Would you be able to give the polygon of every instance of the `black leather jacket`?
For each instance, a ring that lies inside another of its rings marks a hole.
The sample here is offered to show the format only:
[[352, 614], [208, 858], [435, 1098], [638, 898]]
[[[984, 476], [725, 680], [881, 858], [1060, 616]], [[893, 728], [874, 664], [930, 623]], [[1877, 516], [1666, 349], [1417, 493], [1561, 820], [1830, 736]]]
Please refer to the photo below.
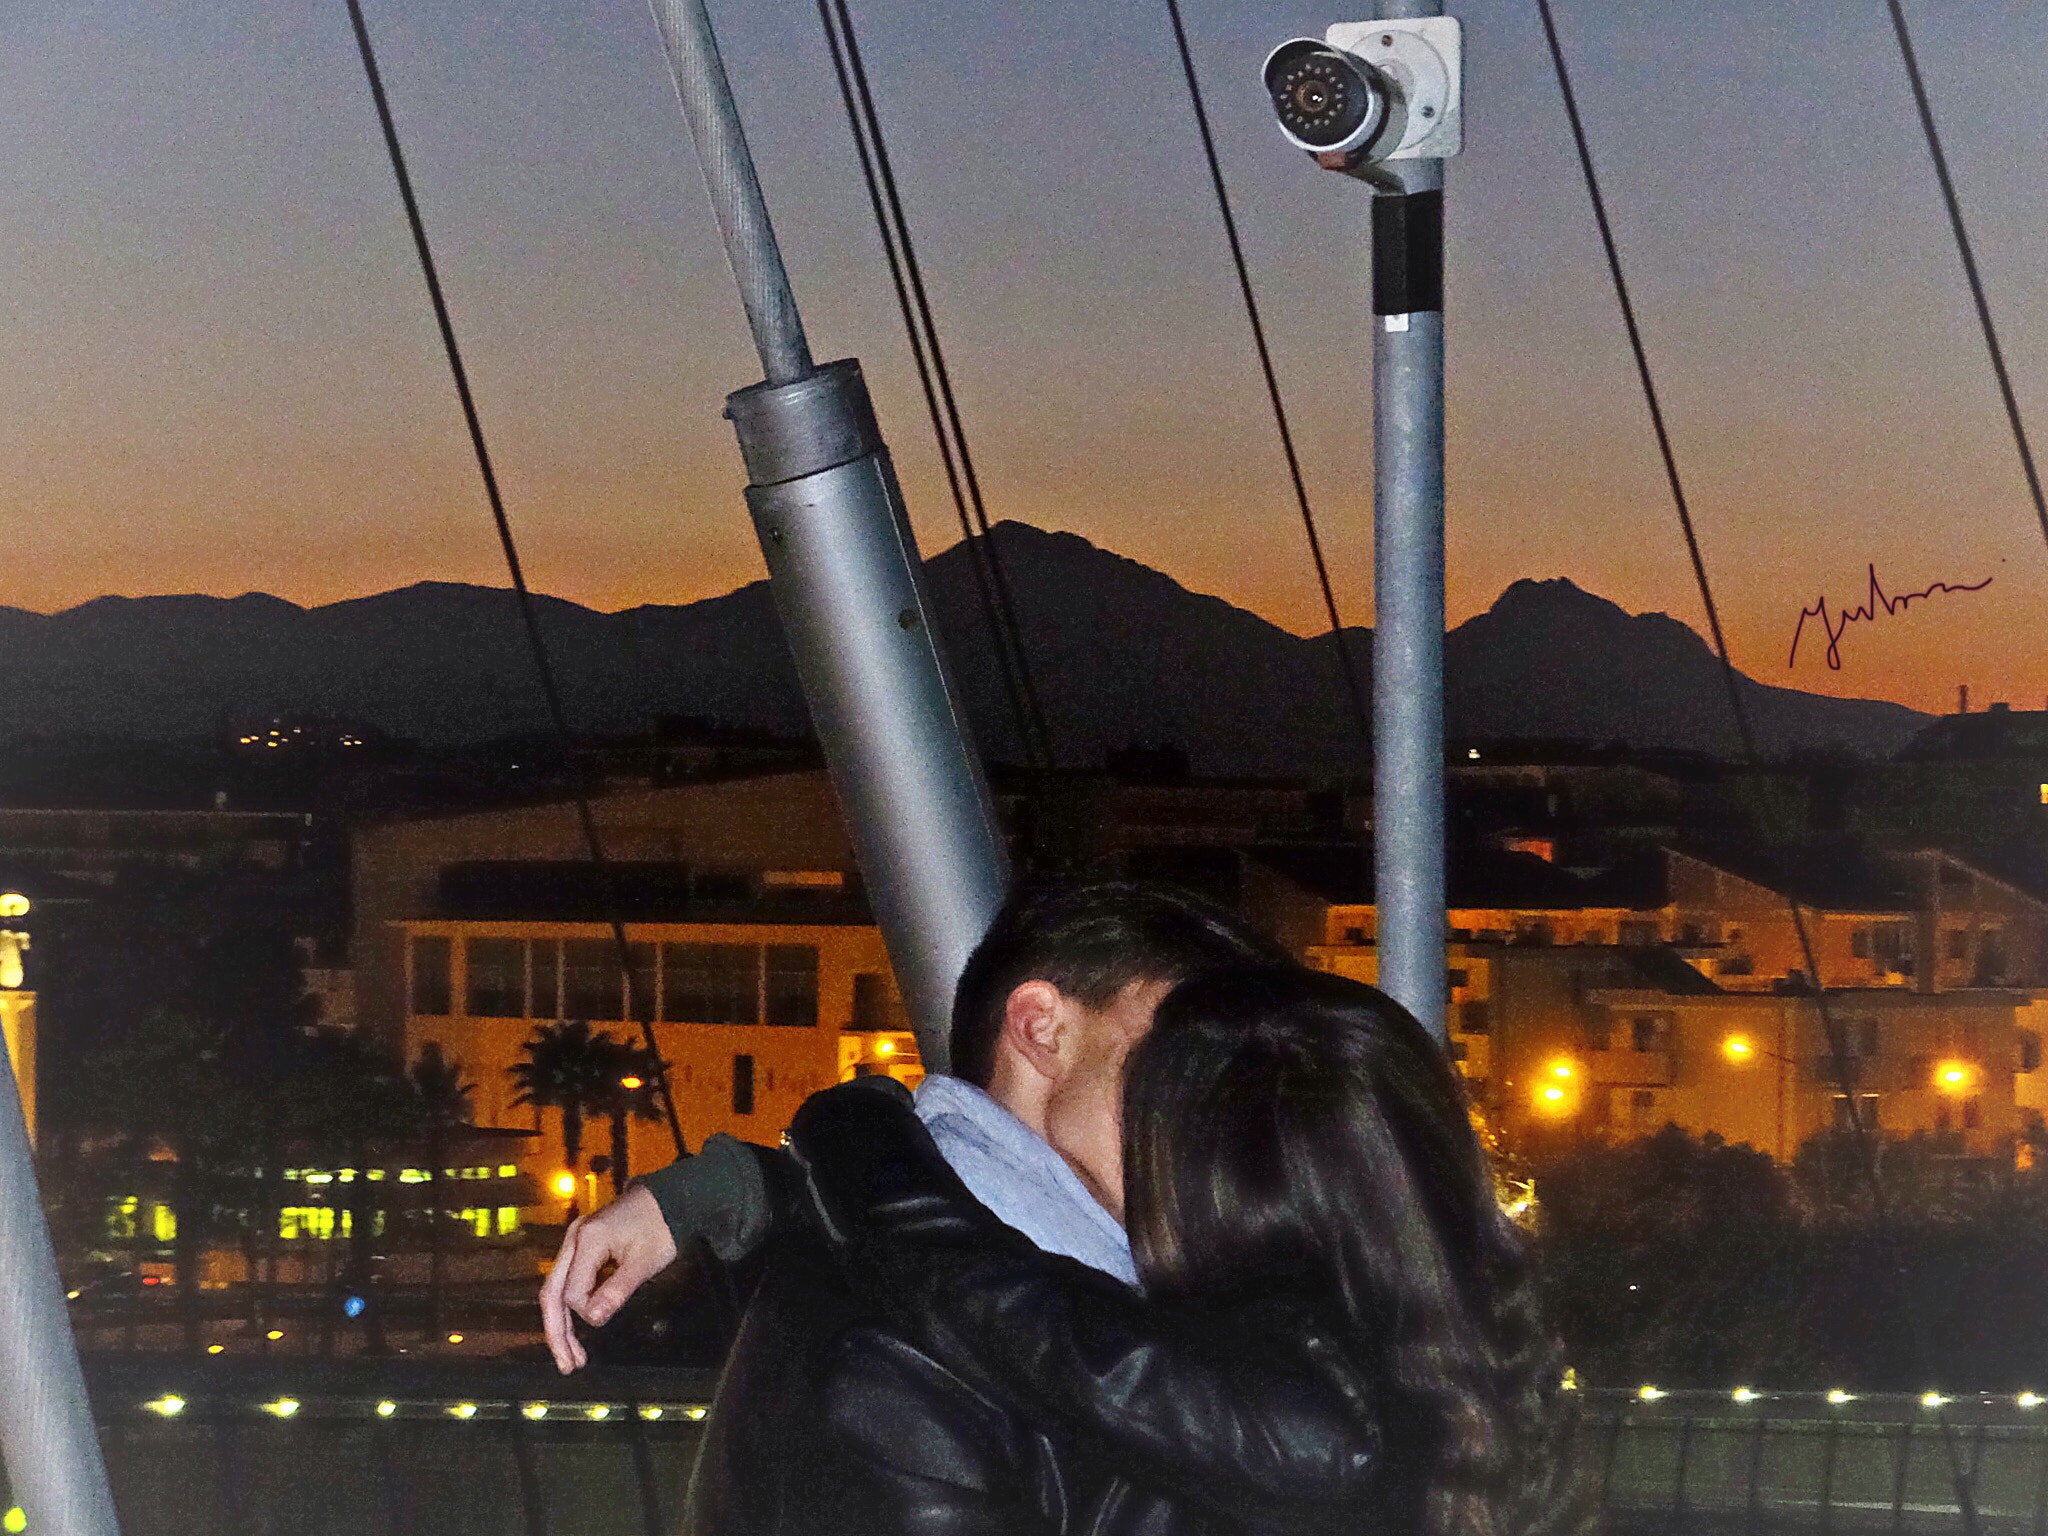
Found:
[[798, 1116], [790, 1139], [808, 1181], [809, 1219], [787, 1221], [721, 1385], [691, 1493], [690, 1531], [706, 1536], [858, 1531], [893, 1536], [1187, 1536], [1197, 1532], [1410, 1533], [1419, 1526], [1420, 1447], [1387, 1418], [1370, 1377], [1311, 1306], [1274, 1297], [1218, 1316], [1165, 1308], [1087, 1267], [1042, 1252], [975, 1202], [941, 1158], [907, 1104], [864, 1083], [816, 1095]]

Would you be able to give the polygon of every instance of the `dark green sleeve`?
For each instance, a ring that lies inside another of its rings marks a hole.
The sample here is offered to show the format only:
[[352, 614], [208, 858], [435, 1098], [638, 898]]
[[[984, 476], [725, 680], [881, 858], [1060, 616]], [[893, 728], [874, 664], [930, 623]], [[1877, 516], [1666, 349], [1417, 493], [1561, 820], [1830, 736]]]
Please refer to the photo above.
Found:
[[705, 1241], [719, 1260], [730, 1265], [744, 1260], [769, 1238], [789, 1201], [789, 1191], [800, 1178], [787, 1154], [718, 1134], [709, 1137], [699, 1152], [634, 1181], [653, 1195], [681, 1253], [697, 1238]]

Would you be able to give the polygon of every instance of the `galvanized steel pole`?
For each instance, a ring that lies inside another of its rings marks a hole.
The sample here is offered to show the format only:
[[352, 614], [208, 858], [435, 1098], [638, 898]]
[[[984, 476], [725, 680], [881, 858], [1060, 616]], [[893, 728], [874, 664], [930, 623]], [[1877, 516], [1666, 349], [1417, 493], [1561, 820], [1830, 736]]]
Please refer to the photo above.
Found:
[[1009, 880], [1005, 850], [967, 722], [940, 655], [915, 540], [858, 365], [849, 359], [815, 368], [703, 0], [651, 0], [767, 380], [733, 394], [727, 405], [751, 479], [746, 495], [769, 571], [772, 591], [879, 925], [928, 1070], [946, 1071], [953, 990], [966, 960], [1002, 901]]
[[[1442, 159], [1391, 161], [1376, 168], [1373, 206], [1375, 536], [1374, 719], [1374, 842], [1379, 986], [1440, 1035], [1447, 1035], [1443, 670], [1445, 608], [1442, 251]], [[1390, 18], [1438, 16], [1441, 5], [1385, 0], [1383, 14]]]
[[7, 1051], [0, 1046], [0, 1450], [13, 1494], [27, 1518], [26, 1530], [58, 1536], [118, 1536], [118, 1524], [45, 1215], [41, 1205], [18, 1084]]

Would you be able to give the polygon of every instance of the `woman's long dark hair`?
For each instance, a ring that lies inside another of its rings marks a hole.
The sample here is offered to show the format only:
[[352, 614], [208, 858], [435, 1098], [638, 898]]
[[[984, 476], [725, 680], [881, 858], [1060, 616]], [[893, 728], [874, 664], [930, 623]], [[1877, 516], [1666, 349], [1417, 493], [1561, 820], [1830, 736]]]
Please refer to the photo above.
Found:
[[1520, 1233], [1503, 1211], [1446, 1049], [1393, 1000], [1363, 984], [1293, 966], [1259, 965], [1212, 971], [1185, 981], [1161, 1004], [1154, 1029], [1131, 1053], [1124, 1098], [1127, 1221], [1140, 1276], [1149, 1294], [1213, 1303], [1286, 1290], [1337, 1305], [1363, 1360], [1388, 1377], [1391, 1413], [1429, 1423], [1423, 1536], [1567, 1536], [1585, 1523], [1568, 1460], [1570, 1427], [1559, 1348], [1543, 1321], [1530, 1259]]

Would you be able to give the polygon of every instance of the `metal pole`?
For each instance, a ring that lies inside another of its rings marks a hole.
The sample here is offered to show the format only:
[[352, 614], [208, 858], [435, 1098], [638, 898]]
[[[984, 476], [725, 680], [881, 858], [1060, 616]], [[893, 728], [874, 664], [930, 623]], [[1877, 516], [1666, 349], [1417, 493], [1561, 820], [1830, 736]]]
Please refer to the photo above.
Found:
[[1005, 849], [964, 715], [940, 655], [915, 540], [858, 364], [849, 360], [814, 367], [703, 0], [651, 0], [767, 378], [726, 403], [751, 478], [746, 495], [769, 571], [771, 588], [879, 926], [928, 1071], [946, 1071], [952, 997], [960, 972], [1003, 898], [1009, 877]]
[[704, 0], [650, 0], [716, 219], [768, 383], [787, 384], [808, 375], [814, 364]]
[[59, 1536], [118, 1536], [118, 1524], [46, 1220], [40, 1201], [19, 1090], [7, 1052], [0, 1047], [0, 1450], [14, 1495], [27, 1516], [29, 1530]]
[[[1443, 642], [1445, 617], [1442, 257], [1442, 160], [1393, 161], [1375, 168], [1372, 212], [1374, 340], [1375, 616], [1373, 660], [1375, 889], [1379, 986], [1438, 1034], [1447, 1038], [1446, 906], [1443, 722]], [[1382, 15], [1398, 19], [1442, 14], [1439, 4], [1384, 0]]]

